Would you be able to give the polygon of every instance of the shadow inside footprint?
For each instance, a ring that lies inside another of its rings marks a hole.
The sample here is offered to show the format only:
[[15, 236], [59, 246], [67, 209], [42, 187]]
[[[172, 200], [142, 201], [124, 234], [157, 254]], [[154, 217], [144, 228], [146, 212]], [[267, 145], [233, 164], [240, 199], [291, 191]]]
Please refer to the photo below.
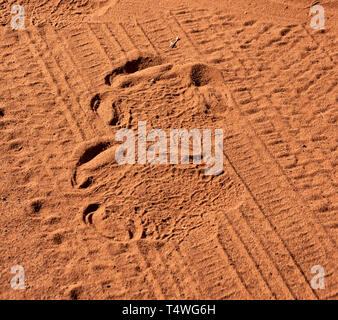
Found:
[[98, 203], [94, 203], [86, 206], [83, 211], [82, 218], [84, 223], [92, 225], [92, 215], [99, 209], [100, 205]]
[[97, 232], [102, 236], [111, 240], [120, 242], [124, 242], [132, 240], [138, 240], [141, 238], [143, 231], [142, 227], [137, 217], [130, 216], [127, 207], [114, 205], [108, 206], [100, 206], [97, 202], [84, 206], [82, 217], [83, 221], [86, 225], [94, 227]]
[[97, 139], [92, 139], [94, 140], [84, 142], [77, 147], [74, 152], [73, 159], [74, 164], [73, 165], [72, 172], [71, 185], [74, 187], [78, 186], [80, 188], [88, 188], [92, 184], [93, 180], [93, 176], [89, 175], [84, 176], [79, 178], [78, 173], [79, 168], [83, 168], [83, 171], [90, 170], [110, 162], [114, 151], [113, 145], [115, 143], [111, 137], [103, 138]]
[[163, 63], [163, 59], [162, 58], [158, 56], [154, 56], [150, 54], [145, 54], [139, 55], [138, 53], [134, 53], [134, 57], [128, 60], [128, 61], [117, 67], [110, 73], [106, 75], [105, 80], [105, 84], [110, 85], [111, 85], [113, 80], [117, 75], [126, 74], [132, 74], [145, 69], [162, 64]]

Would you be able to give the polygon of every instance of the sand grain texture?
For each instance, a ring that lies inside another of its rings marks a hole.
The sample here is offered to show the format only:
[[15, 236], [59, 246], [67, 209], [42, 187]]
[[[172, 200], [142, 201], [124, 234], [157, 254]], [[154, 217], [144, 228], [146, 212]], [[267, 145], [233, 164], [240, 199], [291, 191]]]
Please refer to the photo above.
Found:
[[[20, 2], [26, 11], [26, 29], [17, 31], [10, 29], [11, 7], [16, 1], [0, 1], [0, 132], [1, 136], [0, 155], [0, 299], [338, 299], [337, 257], [338, 223], [337, 208], [337, 60], [337, 1], [320, 1], [325, 9], [326, 31], [317, 31], [310, 28], [309, 1], [224, 1], [213, 4], [208, 1], [150, 1], [108, 0], [54, 1]], [[147, 164], [119, 165], [115, 162], [116, 132], [123, 127], [137, 130], [138, 121], [147, 121], [147, 129], [160, 128], [167, 132], [172, 128], [224, 129], [224, 171], [218, 176], [204, 176], [205, 164], [151, 165]], [[21, 265], [25, 268], [26, 290], [13, 290], [10, 286], [12, 265]], [[314, 290], [310, 284], [314, 264], [325, 267], [325, 290]], [[169, 45], [178, 35], [179, 40], [173, 48]]]

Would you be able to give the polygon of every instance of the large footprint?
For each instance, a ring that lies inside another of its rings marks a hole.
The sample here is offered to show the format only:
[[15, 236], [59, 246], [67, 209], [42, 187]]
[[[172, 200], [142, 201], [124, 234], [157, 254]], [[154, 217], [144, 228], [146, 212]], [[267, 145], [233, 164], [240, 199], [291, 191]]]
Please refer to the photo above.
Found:
[[227, 101], [223, 92], [223, 80], [221, 72], [211, 66], [201, 63], [195, 63], [177, 66], [167, 63], [160, 58], [142, 54], [122, 63], [106, 76], [105, 81], [109, 88], [105, 92], [96, 94], [90, 102], [91, 108], [112, 130], [112, 136], [93, 140], [81, 144], [74, 153], [74, 165], [71, 178], [72, 186], [87, 193], [90, 199], [100, 199], [85, 204], [81, 211], [83, 222], [97, 231], [101, 235], [114, 241], [128, 241], [141, 239], [160, 240], [183, 237], [193, 229], [209, 224], [211, 228], [215, 227], [213, 214], [228, 203], [232, 205], [233, 200], [236, 196], [236, 188], [226, 172], [218, 176], [204, 176], [205, 165], [200, 164], [178, 165], [118, 165], [115, 160], [115, 153], [118, 143], [114, 141], [114, 132], [121, 128], [135, 129], [136, 137], [138, 121], [146, 121], [149, 128], [158, 128], [164, 130], [172, 128], [200, 129], [209, 128], [222, 128], [222, 122], [226, 117]]
[[120, 62], [116, 68], [105, 77], [105, 81], [109, 88], [105, 92], [97, 93], [91, 100], [91, 108], [110, 128], [128, 128], [137, 126], [137, 121], [146, 120], [159, 128], [180, 126], [184, 123], [197, 128], [224, 118], [227, 104], [224, 92], [222, 74], [217, 68], [201, 63], [193, 63], [182, 65], [173, 65], [164, 61], [159, 57], [155, 57], [149, 54], [140, 55], [136, 56], [125, 62]]

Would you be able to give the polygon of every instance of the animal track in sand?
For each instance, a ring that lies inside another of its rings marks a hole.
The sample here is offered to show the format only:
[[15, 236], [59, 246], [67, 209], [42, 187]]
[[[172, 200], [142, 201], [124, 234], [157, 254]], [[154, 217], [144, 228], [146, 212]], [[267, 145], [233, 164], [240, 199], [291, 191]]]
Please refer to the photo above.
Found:
[[107, 126], [119, 128], [128, 128], [135, 127], [140, 120], [146, 120], [152, 123], [154, 127], [159, 128], [181, 127], [184, 122], [189, 122], [189, 125], [195, 128], [202, 127], [224, 118], [227, 105], [227, 99], [224, 93], [222, 73], [214, 67], [203, 63], [192, 63], [181, 65], [174, 65], [166, 62], [160, 57], [155, 57], [149, 54], [135, 55], [130, 60], [118, 62], [116, 68], [105, 77], [106, 81], [110, 88], [104, 92], [95, 94], [90, 102], [90, 107], [102, 120]]
[[[228, 100], [222, 91], [224, 83], [221, 72], [212, 66], [201, 63], [193, 63], [182, 65], [174, 65], [164, 62], [162, 58], [143, 54], [119, 65], [106, 76], [106, 82], [111, 87], [105, 92], [95, 94], [90, 103], [91, 110], [112, 130], [112, 136], [95, 139], [80, 144], [74, 153], [72, 175], [72, 186], [95, 200], [81, 210], [83, 222], [104, 237], [113, 241], [128, 241], [141, 239], [160, 240], [183, 237], [192, 230], [204, 226], [215, 228], [213, 208], [221, 208], [233, 202], [237, 188], [226, 172], [213, 177], [204, 175], [205, 165], [194, 164], [184, 165], [118, 165], [115, 160], [115, 152], [119, 143], [114, 141], [114, 133], [121, 128], [136, 128], [139, 121], [147, 121], [147, 126], [164, 130], [175, 128], [198, 129], [223, 127], [222, 122], [227, 115]], [[221, 190], [214, 185], [222, 185]]]
[[97, 203], [92, 203], [83, 207], [83, 222], [89, 226], [94, 228], [99, 234], [106, 238], [116, 241], [124, 242], [132, 240], [139, 240], [142, 236], [142, 227], [137, 216], [130, 215], [128, 208], [125, 207], [123, 203], [118, 205], [115, 203], [111, 205], [101, 205]]

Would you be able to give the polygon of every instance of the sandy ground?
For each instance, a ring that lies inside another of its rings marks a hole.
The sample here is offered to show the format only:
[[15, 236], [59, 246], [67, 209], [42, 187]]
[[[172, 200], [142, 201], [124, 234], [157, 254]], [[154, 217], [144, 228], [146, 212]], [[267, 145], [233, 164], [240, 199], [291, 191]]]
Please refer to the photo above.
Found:
[[[338, 57], [337, 26], [338, 1], [327, 0], [320, 3], [325, 9], [325, 31], [310, 28], [309, 0], [195, 1], [113, 0], [107, 1], [79, 0], [21, 1], [26, 17], [24, 30], [12, 30], [10, 9], [17, 1], [0, 1], [0, 178], [0, 299], [338, 299], [337, 256], [338, 223], [337, 208], [337, 61]], [[175, 165], [117, 165], [113, 156], [116, 149], [115, 133], [122, 128], [136, 129], [140, 120], [147, 121], [147, 129], [194, 128], [223, 129], [224, 171], [218, 176], [205, 176], [203, 164]], [[13, 290], [10, 284], [13, 265], [21, 265], [25, 272], [25, 290]], [[312, 268], [317, 264], [325, 269], [325, 289], [316, 289], [311, 286]], [[181, 37], [174, 48], [168, 46], [177, 36]]]

